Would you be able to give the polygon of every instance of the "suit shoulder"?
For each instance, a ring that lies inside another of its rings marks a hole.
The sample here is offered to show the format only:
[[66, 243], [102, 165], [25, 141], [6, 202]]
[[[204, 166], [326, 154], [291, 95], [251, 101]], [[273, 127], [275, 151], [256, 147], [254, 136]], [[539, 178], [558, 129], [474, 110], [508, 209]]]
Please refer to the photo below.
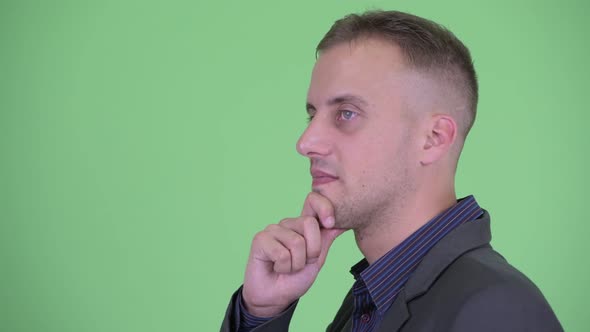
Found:
[[489, 246], [485, 246], [467, 252], [458, 257], [442, 271], [424, 292], [409, 301], [408, 308], [412, 317], [404, 327], [408, 331], [510, 331], [562, 331], [559, 321], [542, 294], [532, 281], [509, 263]]
[[489, 246], [485, 246], [468, 252], [460, 256], [441, 273], [435, 284], [444, 284], [445, 288], [463, 296], [469, 296], [470, 294], [479, 292], [490, 287], [497, 288], [515, 288], [520, 289], [522, 293], [527, 293], [532, 297], [543, 297], [540, 291], [537, 287], [530, 279], [517, 269], [506, 261], [507, 260]]
[[561, 327], [550, 306], [539, 289], [533, 282], [517, 269], [511, 265], [499, 254], [490, 247], [486, 246], [466, 253], [459, 257], [441, 273], [428, 292], [430, 298], [437, 298], [438, 304], [444, 306], [445, 316], [452, 319], [446, 322], [453, 326], [450, 330], [460, 331], [474, 329], [481, 331], [493, 330], [514, 331], [536, 330], [541, 331], [560, 331]]

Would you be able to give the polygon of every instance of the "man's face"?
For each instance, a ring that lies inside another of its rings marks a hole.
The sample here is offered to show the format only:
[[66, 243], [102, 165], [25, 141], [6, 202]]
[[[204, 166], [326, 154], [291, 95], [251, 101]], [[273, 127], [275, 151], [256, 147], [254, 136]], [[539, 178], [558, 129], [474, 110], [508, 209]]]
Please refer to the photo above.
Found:
[[320, 55], [314, 68], [308, 93], [308, 112], [312, 119], [297, 143], [297, 152], [311, 159], [312, 189], [330, 199], [336, 210], [336, 227], [359, 229], [378, 219], [385, 219], [404, 203], [403, 198], [415, 189], [416, 172], [418, 165], [416, 154], [419, 144], [412, 126], [415, 122], [407, 109], [408, 102], [411, 98], [411, 89], [405, 86], [406, 78], [412, 73], [404, 66], [401, 52], [394, 46], [377, 40], [366, 40], [336, 45], [326, 50]]

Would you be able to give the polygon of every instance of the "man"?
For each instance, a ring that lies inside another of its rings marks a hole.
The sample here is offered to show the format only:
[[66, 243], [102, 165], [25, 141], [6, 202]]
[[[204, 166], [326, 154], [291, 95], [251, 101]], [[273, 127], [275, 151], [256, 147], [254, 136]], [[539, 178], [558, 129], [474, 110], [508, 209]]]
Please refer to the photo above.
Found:
[[490, 247], [490, 215], [470, 196], [456, 200], [454, 178], [460, 153], [475, 117], [478, 94], [476, 77], [469, 51], [452, 33], [435, 23], [409, 14], [392, 11], [376, 11], [346, 17], [336, 22], [317, 47], [318, 59], [313, 71], [307, 99], [308, 126], [297, 144], [297, 151], [311, 161], [312, 191], [306, 198], [301, 215], [269, 226], [254, 237], [242, 287], [232, 297], [221, 331], [286, 331], [298, 300], [311, 286], [325, 261], [329, 249], [335, 238], [347, 230], [353, 230], [357, 245], [365, 258], [351, 269], [355, 281], [327, 331], [562, 331], [561, 326], [538, 288]]

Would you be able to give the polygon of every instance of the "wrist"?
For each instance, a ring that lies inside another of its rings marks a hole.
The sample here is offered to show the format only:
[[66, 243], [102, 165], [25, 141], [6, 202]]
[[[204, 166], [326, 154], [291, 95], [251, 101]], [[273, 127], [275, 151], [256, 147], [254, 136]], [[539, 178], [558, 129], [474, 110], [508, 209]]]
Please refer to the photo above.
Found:
[[277, 316], [285, 311], [288, 307], [288, 305], [284, 306], [276, 305], [278, 306], [258, 306], [250, 304], [243, 296], [242, 298], [241, 304], [247, 313], [253, 316], [261, 318], [271, 318]]

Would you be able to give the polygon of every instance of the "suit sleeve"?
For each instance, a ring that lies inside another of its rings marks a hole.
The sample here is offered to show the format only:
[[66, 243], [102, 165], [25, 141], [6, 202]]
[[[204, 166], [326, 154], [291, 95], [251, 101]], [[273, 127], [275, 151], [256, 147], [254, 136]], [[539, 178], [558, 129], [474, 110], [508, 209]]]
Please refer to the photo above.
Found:
[[[253, 329], [248, 328], [247, 331], [256, 332], [273, 332], [288, 331], [290, 321], [295, 310], [298, 301], [296, 301], [287, 308], [283, 313], [268, 320]], [[239, 301], [241, 294], [241, 287], [233, 295], [227, 308], [223, 322], [220, 331], [223, 332], [239, 332], [244, 331], [244, 328], [240, 329], [240, 305]]]
[[563, 329], [550, 306], [538, 289], [517, 284], [501, 284], [488, 287], [472, 295], [464, 302], [459, 311], [450, 330], [454, 332], [490, 332], [495, 331], [512, 332], [530, 331], [541, 332], [562, 332]]

